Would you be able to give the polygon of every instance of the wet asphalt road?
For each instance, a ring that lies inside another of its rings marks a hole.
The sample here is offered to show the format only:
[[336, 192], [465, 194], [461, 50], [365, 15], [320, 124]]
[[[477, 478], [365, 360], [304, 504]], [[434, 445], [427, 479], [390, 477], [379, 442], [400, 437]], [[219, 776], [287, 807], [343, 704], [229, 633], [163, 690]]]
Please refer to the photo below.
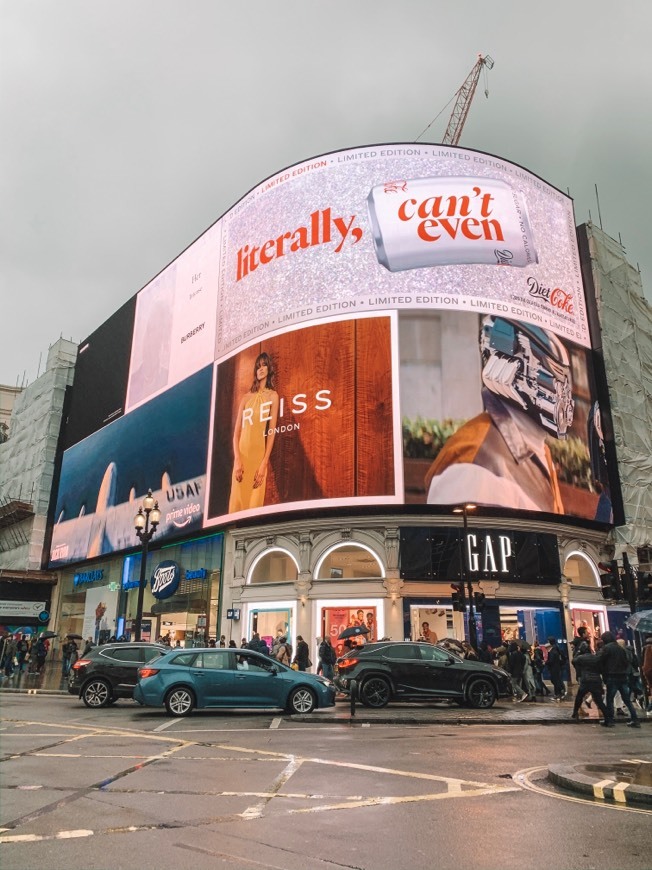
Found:
[[124, 701], [107, 710], [89, 711], [73, 697], [1, 694], [0, 699], [0, 866], [5, 870], [49, 867], [76, 870], [171, 867], [305, 870], [339, 868], [378, 870], [470, 868], [635, 868], [652, 868], [652, 812], [588, 802], [557, 791], [544, 780], [547, 763], [607, 762], [616, 758], [652, 759], [652, 728], [604, 730], [595, 724], [449, 726], [293, 722], [276, 714], [200, 713], [179, 721]]

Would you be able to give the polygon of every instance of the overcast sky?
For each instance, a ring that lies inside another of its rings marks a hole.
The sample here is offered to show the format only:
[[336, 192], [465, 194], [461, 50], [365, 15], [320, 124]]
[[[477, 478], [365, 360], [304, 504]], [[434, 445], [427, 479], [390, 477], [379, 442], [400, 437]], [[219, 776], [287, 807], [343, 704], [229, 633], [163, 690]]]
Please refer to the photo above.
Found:
[[[489, 99], [482, 79], [459, 145], [490, 152], [522, 165], [575, 197], [576, 222], [599, 221], [595, 190], [598, 185], [603, 229], [625, 245], [629, 261], [640, 266], [648, 300], [652, 297], [652, 256], [647, 208], [652, 194], [649, 35], [652, 30], [652, 6], [649, 1], [551, 0], [543, 6], [517, 2], [414, 0], [237, 0], [0, 0], [1, 343], [0, 384], [30, 383], [44, 365], [48, 347], [62, 335], [79, 343], [254, 185], [285, 166], [329, 150], [373, 143], [414, 141], [459, 88], [480, 53], [492, 55], [496, 65], [488, 75]], [[421, 141], [440, 142], [452, 107], [448, 106]]]

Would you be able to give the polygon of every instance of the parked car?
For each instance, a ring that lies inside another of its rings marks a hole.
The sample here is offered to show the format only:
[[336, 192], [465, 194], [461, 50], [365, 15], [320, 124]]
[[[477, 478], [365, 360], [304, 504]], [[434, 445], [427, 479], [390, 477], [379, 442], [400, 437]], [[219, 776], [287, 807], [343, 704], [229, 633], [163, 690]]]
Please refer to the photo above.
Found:
[[512, 697], [512, 686], [508, 673], [489, 664], [464, 659], [449, 650], [427, 643], [395, 642], [381, 642], [367, 644], [350, 651], [337, 661], [336, 687], [345, 694], [351, 694], [353, 680], [360, 702], [369, 707], [380, 708], [395, 700], [416, 701], [452, 700], [476, 708], [490, 708], [498, 697]]
[[164, 707], [171, 716], [186, 716], [195, 708], [282, 708], [294, 713], [308, 713], [319, 707], [333, 706], [335, 702], [335, 688], [331, 680], [305, 672], [296, 671], [261, 653], [244, 649], [217, 649], [211, 648], [168, 652], [165, 656], [140, 668], [138, 683], [134, 692], [134, 699], [143, 706]]
[[171, 649], [165, 645], [141, 642], [120, 642], [94, 647], [85, 655], [73, 663], [69, 675], [68, 691], [72, 694], [79, 696], [87, 707], [96, 708], [106, 707], [121, 698], [131, 698], [138, 678], [138, 669], [143, 665], [168, 653]]

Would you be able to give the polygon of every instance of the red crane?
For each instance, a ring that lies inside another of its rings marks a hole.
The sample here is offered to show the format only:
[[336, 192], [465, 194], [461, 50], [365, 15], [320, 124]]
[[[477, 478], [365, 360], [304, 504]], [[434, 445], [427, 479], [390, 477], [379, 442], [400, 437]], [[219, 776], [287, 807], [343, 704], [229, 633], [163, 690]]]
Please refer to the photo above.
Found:
[[[493, 59], [487, 55], [483, 57], [479, 55], [478, 59], [462, 85], [456, 93], [456, 99], [442, 143], [448, 145], [458, 145], [462, 132], [478, 82], [482, 69], [491, 70], [494, 65]], [[488, 96], [488, 92], [485, 87], [485, 95]]]

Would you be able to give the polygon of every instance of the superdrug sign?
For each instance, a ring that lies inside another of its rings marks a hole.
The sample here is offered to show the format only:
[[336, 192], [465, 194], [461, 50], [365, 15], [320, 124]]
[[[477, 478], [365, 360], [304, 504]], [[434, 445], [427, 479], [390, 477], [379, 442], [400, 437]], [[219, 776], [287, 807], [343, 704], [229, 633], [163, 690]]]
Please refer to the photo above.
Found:
[[547, 534], [470, 527], [465, 535], [463, 529], [449, 529], [445, 530], [407, 527], [401, 529], [400, 555], [401, 577], [406, 580], [450, 581], [463, 579], [465, 567], [470, 580], [497, 580], [535, 584], [557, 584], [562, 580], [556, 536]]

